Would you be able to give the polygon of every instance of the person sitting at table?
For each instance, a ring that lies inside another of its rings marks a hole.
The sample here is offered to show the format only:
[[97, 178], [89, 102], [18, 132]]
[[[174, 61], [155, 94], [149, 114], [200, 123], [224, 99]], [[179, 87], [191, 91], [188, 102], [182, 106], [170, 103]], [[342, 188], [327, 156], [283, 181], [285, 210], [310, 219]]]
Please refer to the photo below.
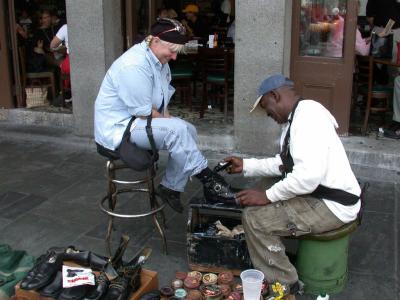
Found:
[[33, 51], [37, 54], [42, 55], [45, 61], [45, 67], [53, 69], [54, 68], [58, 68], [60, 62], [55, 58], [53, 53], [50, 48], [50, 44], [56, 33], [57, 29], [52, 25], [51, 12], [48, 10], [42, 10], [40, 20], [40, 27], [35, 31], [33, 41], [34, 39], [34, 47]]
[[197, 5], [193, 4], [189, 4], [181, 11], [186, 14], [185, 15], [185, 19], [181, 21], [183, 22], [182, 23], [185, 27], [187, 31], [189, 38], [197, 37], [201, 39], [203, 41], [201, 42], [208, 40], [208, 36], [210, 32], [208, 25], [203, 18], [199, 16], [199, 8]]
[[392, 124], [390, 128], [384, 130], [384, 136], [389, 138], [400, 139], [400, 75], [399, 75], [395, 77], [394, 82], [393, 104], [393, 119]]
[[[327, 52], [328, 56], [337, 57], [342, 57], [343, 43], [344, 18], [339, 15], [339, 9], [335, 7], [332, 11], [334, 16], [334, 20], [330, 26], [331, 34], [331, 38], [329, 46], [328, 44]], [[356, 32], [355, 51], [357, 55], [365, 56], [369, 56], [370, 46], [370, 38], [363, 39], [360, 31], [357, 26]], [[358, 0], [358, 10], [360, 6], [360, 2]]]
[[383, 30], [390, 19], [394, 20], [395, 22], [392, 28], [393, 36], [393, 43], [392, 56], [394, 61], [397, 56], [397, 47], [396, 42], [400, 40], [400, 2], [397, 0], [368, 0], [366, 7], [366, 13], [367, 19], [371, 27], [373, 32], [379, 33]]

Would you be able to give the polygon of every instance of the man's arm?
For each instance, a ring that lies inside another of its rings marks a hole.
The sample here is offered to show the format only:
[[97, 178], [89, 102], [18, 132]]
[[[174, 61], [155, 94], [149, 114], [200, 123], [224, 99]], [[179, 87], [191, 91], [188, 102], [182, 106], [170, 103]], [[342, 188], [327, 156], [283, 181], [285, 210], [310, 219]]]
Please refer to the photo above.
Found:
[[280, 169], [279, 171], [279, 166], [283, 164], [279, 154], [274, 157], [263, 159], [257, 159], [253, 158], [249, 159], [243, 159], [243, 173], [245, 177], [266, 176], [280, 176], [281, 174]]
[[57, 50], [57, 48], [61, 45], [62, 41], [61, 39], [60, 39], [56, 36], [55, 35], [50, 44], [51, 51], [52, 50]]
[[114, 86], [117, 91], [119, 97], [126, 105], [130, 114], [137, 117], [146, 117], [151, 114], [155, 117], [158, 117], [158, 113], [152, 106], [153, 85], [151, 69], [143, 66], [129, 65], [124, 68], [118, 73], [113, 82]]

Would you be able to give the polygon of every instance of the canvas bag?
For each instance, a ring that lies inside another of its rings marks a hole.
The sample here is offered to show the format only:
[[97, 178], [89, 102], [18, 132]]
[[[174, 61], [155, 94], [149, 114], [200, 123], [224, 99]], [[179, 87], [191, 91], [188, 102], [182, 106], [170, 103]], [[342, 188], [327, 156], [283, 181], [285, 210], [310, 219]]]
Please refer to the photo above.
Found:
[[133, 115], [129, 122], [127, 127], [124, 132], [121, 143], [117, 151], [122, 161], [132, 169], [138, 171], [143, 171], [150, 168], [155, 162], [157, 162], [159, 157], [157, 149], [156, 149], [151, 127], [152, 116], [150, 114], [147, 119], [146, 131], [152, 150], [148, 150], [138, 147], [135, 143], [131, 143], [130, 140], [131, 133], [130, 130], [132, 123], [135, 119]]

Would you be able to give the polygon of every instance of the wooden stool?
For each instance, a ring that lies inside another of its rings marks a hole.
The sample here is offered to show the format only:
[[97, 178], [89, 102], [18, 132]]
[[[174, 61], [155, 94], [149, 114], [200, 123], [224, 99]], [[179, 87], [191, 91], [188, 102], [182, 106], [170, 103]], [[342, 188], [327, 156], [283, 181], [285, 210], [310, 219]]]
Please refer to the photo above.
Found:
[[[156, 197], [154, 182], [156, 172], [154, 164], [147, 170], [147, 176], [141, 178], [136, 180], [119, 180], [116, 176], [116, 171], [124, 169], [129, 169], [129, 167], [122, 162], [117, 152], [105, 148], [98, 144], [97, 145], [97, 150], [99, 154], [107, 158], [106, 167], [107, 183], [108, 187], [106, 196], [102, 198], [100, 205], [100, 209], [109, 216], [109, 219], [107, 233], [105, 240], [108, 253], [111, 257], [111, 236], [113, 229], [113, 223], [114, 217], [121, 218], [132, 218], [134, 219], [152, 216], [154, 224], [160, 234], [163, 241], [164, 251], [166, 254], [168, 253], [166, 239], [164, 231], [165, 225], [165, 217], [163, 211], [166, 204], [162, 199], [160, 204]], [[136, 193], [134, 192], [146, 193], [150, 202], [150, 210], [144, 213], [138, 214], [125, 214], [116, 212], [117, 198], [118, 195], [124, 193]], [[162, 223], [162, 227], [157, 218], [158, 213], [160, 213]], [[104, 204], [107, 199], [108, 201], [108, 209]], [[140, 187], [144, 184], [147, 185], [147, 188]]]
[[305, 285], [305, 292], [317, 295], [336, 293], [341, 292], [344, 288], [347, 281], [347, 269], [349, 236], [358, 226], [358, 219], [337, 229], [328, 232], [317, 234], [312, 234], [298, 237], [299, 241], [299, 247], [297, 252], [296, 267], [300, 279]]

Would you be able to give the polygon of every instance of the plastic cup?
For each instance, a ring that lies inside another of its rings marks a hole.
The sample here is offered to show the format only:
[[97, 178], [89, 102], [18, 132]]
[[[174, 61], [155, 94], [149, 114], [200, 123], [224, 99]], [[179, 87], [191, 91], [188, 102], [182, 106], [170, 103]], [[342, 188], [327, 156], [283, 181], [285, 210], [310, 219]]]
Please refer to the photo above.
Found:
[[260, 298], [262, 286], [263, 278], [264, 280], [264, 275], [261, 271], [253, 269], [249, 269], [244, 271], [240, 274], [240, 275], [242, 282], [243, 291], [244, 295], [244, 300], [259, 300]]

